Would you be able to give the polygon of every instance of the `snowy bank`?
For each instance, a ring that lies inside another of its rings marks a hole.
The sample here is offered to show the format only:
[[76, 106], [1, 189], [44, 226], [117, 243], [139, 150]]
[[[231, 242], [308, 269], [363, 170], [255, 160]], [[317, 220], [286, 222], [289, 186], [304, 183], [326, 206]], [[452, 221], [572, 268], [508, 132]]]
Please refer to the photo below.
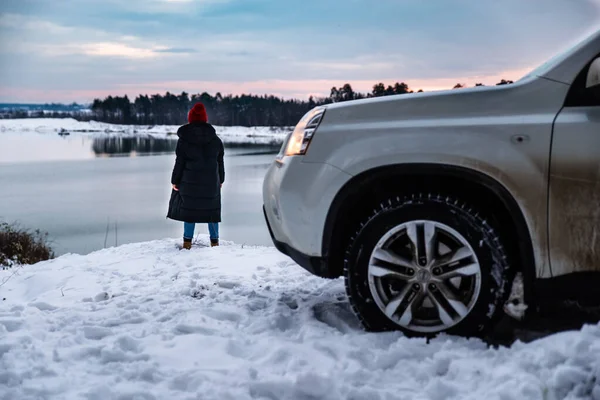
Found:
[[[94, 121], [84, 122], [78, 121], [72, 118], [57, 119], [51, 118], [34, 118], [30, 119], [0, 119], [0, 133], [33, 132], [43, 134], [72, 134], [98, 136], [141, 137], [170, 138], [177, 139], [176, 133], [179, 126], [171, 125], [156, 125], [152, 126], [132, 125], [120, 125], [104, 123]], [[217, 133], [225, 143], [238, 144], [267, 144], [280, 145], [292, 128], [266, 127], [222, 127], [216, 126]]]
[[325, 399], [384, 400], [403, 399], [589, 399], [600, 400], [600, 325], [587, 326], [579, 331], [564, 332], [527, 344], [518, 342], [509, 348], [491, 349], [481, 341], [441, 336], [428, 344], [423, 340], [406, 338], [397, 332], [377, 334], [361, 332], [347, 306], [342, 280], [326, 280], [311, 276], [273, 248], [243, 247], [229, 243], [217, 248], [197, 247], [191, 251], [178, 251], [174, 239], [105, 249], [87, 256], [67, 255], [58, 259], [0, 273], [0, 298], [5, 298], [0, 309], [0, 399]]

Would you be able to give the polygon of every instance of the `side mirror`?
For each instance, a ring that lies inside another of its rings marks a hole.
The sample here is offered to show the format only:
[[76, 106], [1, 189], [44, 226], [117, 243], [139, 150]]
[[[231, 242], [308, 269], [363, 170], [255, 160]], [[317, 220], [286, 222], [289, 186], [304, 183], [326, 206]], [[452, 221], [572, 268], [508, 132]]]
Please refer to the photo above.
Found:
[[600, 57], [597, 57], [591, 64], [588, 70], [586, 82], [586, 89], [595, 88], [596, 91], [600, 86]]

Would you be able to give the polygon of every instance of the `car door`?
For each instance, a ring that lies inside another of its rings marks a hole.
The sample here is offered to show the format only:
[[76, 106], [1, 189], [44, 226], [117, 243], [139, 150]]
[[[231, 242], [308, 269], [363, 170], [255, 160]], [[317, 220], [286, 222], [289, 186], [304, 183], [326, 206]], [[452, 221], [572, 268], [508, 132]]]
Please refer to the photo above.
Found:
[[577, 76], [570, 89], [564, 106], [558, 115], [554, 124], [550, 166], [549, 199], [549, 251], [553, 278], [579, 272], [600, 272], [600, 101], [598, 75], [600, 64], [600, 57], [596, 56]]

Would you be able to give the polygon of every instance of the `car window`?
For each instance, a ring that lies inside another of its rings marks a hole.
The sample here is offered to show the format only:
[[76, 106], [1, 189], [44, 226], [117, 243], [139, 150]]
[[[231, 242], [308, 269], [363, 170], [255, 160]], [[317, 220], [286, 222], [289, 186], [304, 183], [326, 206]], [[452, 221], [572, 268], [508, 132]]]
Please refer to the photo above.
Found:
[[579, 107], [600, 106], [600, 87], [586, 88], [586, 83], [588, 71], [593, 61], [600, 57], [600, 52], [588, 62], [588, 63], [578, 75], [572, 85], [565, 101], [565, 107]]

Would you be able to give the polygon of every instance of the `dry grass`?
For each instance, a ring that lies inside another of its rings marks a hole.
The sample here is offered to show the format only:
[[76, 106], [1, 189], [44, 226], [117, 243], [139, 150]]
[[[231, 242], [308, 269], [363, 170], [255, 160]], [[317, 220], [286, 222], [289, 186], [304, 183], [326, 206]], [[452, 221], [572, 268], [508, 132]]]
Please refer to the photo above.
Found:
[[5, 222], [0, 222], [0, 267], [9, 267], [15, 265], [20, 265], [33, 264], [42, 261], [54, 258], [54, 254], [48, 242], [48, 234], [39, 230], [31, 231], [20, 227], [14, 224], [9, 224]]

